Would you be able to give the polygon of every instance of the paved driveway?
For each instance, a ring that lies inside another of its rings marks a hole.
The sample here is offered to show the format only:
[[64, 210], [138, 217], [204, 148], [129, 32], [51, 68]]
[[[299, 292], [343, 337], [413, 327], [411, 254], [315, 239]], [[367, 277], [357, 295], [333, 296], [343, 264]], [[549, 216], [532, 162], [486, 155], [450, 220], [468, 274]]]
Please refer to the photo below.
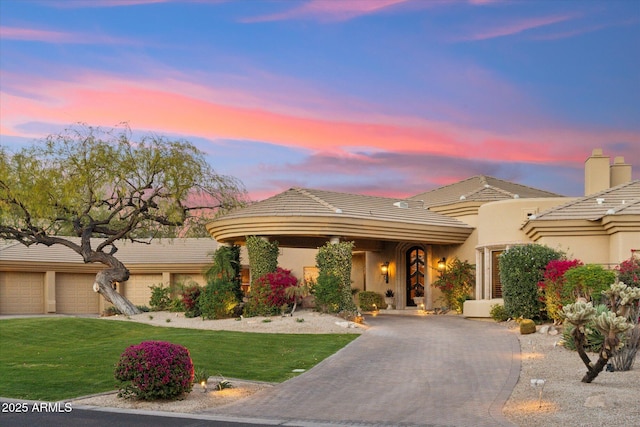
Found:
[[490, 427], [512, 425], [502, 417], [501, 410], [518, 379], [520, 368], [518, 338], [495, 323], [469, 320], [456, 316], [411, 316], [382, 314], [376, 317], [366, 317], [371, 328], [359, 338], [309, 371], [268, 391], [258, 393], [248, 401], [203, 413], [210, 414], [278, 420], [295, 425], [306, 424], [423, 426]]

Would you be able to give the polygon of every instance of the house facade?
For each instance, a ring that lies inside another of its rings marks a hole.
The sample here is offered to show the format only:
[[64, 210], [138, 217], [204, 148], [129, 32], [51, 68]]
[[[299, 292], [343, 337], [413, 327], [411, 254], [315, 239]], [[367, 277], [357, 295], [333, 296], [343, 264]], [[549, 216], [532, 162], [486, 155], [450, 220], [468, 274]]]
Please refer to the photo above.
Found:
[[488, 317], [491, 305], [501, 302], [501, 286], [498, 271], [498, 256], [510, 246], [532, 243], [542, 244], [561, 250], [582, 261], [612, 267], [629, 258], [640, 246], [640, 180], [632, 180], [632, 167], [617, 156], [613, 162], [597, 148], [585, 162], [585, 196], [573, 198], [486, 176], [477, 176], [405, 199], [398, 199], [332, 192], [312, 189], [294, 188], [219, 218], [206, 226], [216, 242], [243, 245], [246, 236], [254, 235], [279, 242], [280, 246], [292, 248], [316, 248], [328, 242], [353, 241], [355, 245], [353, 254], [352, 287], [384, 294], [388, 288], [395, 292], [397, 309], [415, 308], [413, 297], [417, 289], [424, 289], [426, 310], [441, 306], [441, 294], [430, 285], [439, 275], [438, 265], [455, 257], [476, 264], [476, 284], [472, 301], [465, 302], [464, 315], [471, 317]]
[[[259, 236], [280, 243], [279, 265], [291, 270], [297, 278], [314, 278], [316, 249], [328, 242], [354, 241], [352, 287], [384, 294], [389, 288], [395, 292], [397, 309], [416, 309], [413, 299], [417, 290], [424, 290], [424, 309], [436, 308], [442, 304], [438, 290], [430, 286], [439, 275], [439, 264], [456, 257], [476, 265], [476, 283], [473, 299], [464, 304], [464, 315], [471, 317], [488, 317], [491, 305], [501, 302], [501, 287], [498, 271], [498, 256], [513, 245], [539, 243], [564, 251], [569, 256], [590, 263], [613, 267], [640, 250], [640, 180], [632, 180], [632, 167], [617, 156], [613, 161], [600, 150], [595, 150], [585, 163], [585, 196], [572, 198], [487, 176], [477, 176], [405, 199], [387, 198], [310, 189], [294, 188], [225, 215], [208, 224], [207, 228], [213, 239], [182, 239], [153, 241], [149, 244], [121, 243], [117, 257], [131, 270], [131, 278], [117, 288], [136, 305], [148, 305], [152, 285], [173, 285], [190, 281], [204, 285], [202, 273], [211, 261], [210, 253], [222, 244], [244, 245], [247, 236]], [[98, 264], [83, 264], [79, 256], [65, 247], [24, 246], [13, 242], [0, 243], [0, 314], [66, 313], [71, 314], [98, 314], [106, 308], [103, 299], [91, 289], [95, 275], [102, 267]], [[244, 285], [249, 283], [248, 258], [244, 246], [241, 253]]]

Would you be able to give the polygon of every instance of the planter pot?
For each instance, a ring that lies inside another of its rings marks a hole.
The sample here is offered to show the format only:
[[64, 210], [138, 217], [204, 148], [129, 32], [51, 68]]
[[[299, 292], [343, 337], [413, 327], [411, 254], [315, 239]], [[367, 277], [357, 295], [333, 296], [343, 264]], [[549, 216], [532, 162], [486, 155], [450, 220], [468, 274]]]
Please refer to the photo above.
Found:
[[413, 297], [414, 304], [419, 308], [425, 309], [424, 308], [424, 297]]
[[386, 297], [384, 298], [386, 305], [387, 303], [387, 310], [390, 310], [394, 308], [395, 304], [395, 298], [393, 297]]

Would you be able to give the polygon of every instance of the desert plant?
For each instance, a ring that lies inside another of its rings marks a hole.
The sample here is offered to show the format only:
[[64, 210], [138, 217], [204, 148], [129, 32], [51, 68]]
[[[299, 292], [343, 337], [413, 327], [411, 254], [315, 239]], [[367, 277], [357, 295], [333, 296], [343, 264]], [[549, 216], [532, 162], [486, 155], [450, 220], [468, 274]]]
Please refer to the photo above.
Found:
[[233, 317], [235, 308], [239, 303], [237, 296], [235, 284], [231, 281], [218, 278], [210, 281], [203, 289], [198, 299], [198, 307], [203, 319], [219, 319]]
[[547, 316], [554, 321], [554, 325], [561, 323], [562, 317], [560, 313], [562, 306], [562, 300], [561, 296], [564, 286], [565, 281], [564, 274], [570, 269], [582, 265], [582, 262], [578, 260], [554, 259], [549, 262], [545, 268], [543, 279], [538, 285], [538, 289], [545, 304]]
[[640, 287], [631, 287], [622, 282], [617, 282], [611, 285], [609, 289], [603, 292], [603, 296], [610, 309], [619, 316], [626, 318], [627, 322], [633, 326], [622, 338], [624, 345], [621, 349], [614, 354], [610, 361], [612, 369], [616, 371], [626, 371], [632, 368], [640, 343], [640, 326], [639, 322], [640, 308]]
[[520, 317], [534, 319], [539, 319], [543, 311], [543, 304], [539, 301], [537, 284], [542, 281], [545, 267], [552, 259], [561, 259], [562, 253], [543, 245], [533, 244], [510, 247], [500, 255], [499, 262], [500, 277], [505, 310], [510, 317], [515, 318]]
[[291, 314], [292, 316], [297, 307], [298, 303], [311, 294], [312, 290], [312, 283], [305, 280], [302, 280], [294, 286], [289, 287], [285, 288], [285, 295], [293, 300], [293, 306], [291, 310]]
[[194, 368], [194, 374], [193, 383], [196, 384], [200, 384], [205, 381], [205, 385], [208, 380], [209, 376], [207, 372], [204, 368]]
[[465, 261], [461, 261], [457, 257], [447, 264], [437, 280], [433, 282], [432, 286], [438, 288], [442, 293], [447, 306], [460, 314], [462, 311], [464, 301], [469, 298], [472, 291], [475, 285], [475, 266]]
[[[620, 336], [634, 327], [628, 323], [625, 317], [616, 315], [616, 313], [606, 310], [599, 314], [593, 306], [591, 302], [577, 302], [563, 307], [563, 314], [568, 322], [572, 324], [574, 328], [572, 333], [576, 349], [581, 359], [587, 368], [587, 372], [581, 382], [589, 383], [593, 381], [603, 369], [615, 351], [619, 350], [621, 342]], [[594, 325], [604, 335], [604, 341], [599, 352], [598, 359], [594, 364], [590, 359], [585, 350], [586, 339], [585, 334], [585, 325], [592, 320]]]
[[149, 303], [152, 311], [161, 311], [168, 310], [171, 305], [171, 287], [164, 287], [161, 285], [152, 285], [148, 287], [151, 289], [151, 295]]
[[491, 306], [490, 313], [491, 318], [497, 322], [501, 322], [505, 321], [509, 319], [509, 317], [507, 313], [502, 304], [496, 304]]
[[135, 397], [142, 400], [171, 399], [177, 398], [191, 391], [194, 374], [192, 361], [188, 350], [183, 346], [163, 341], [146, 341], [136, 345], [129, 346], [122, 354], [115, 370], [115, 377], [120, 383], [118, 397]]
[[384, 300], [382, 295], [378, 293], [371, 291], [363, 291], [358, 294], [359, 304], [360, 309], [364, 311], [373, 311], [377, 309], [384, 308], [385, 306]]
[[569, 304], [576, 301], [580, 298], [584, 298], [587, 301], [593, 301], [594, 305], [600, 304], [602, 297], [602, 292], [608, 289], [611, 284], [615, 282], [615, 272], [606, 270], [601, 266], [593, 264], [586, 264], [588, 265], [574, 267], [566, 271], [564, 275], [564, 285], [561, 291], [562, 300], [561, 301], [563, 305]]

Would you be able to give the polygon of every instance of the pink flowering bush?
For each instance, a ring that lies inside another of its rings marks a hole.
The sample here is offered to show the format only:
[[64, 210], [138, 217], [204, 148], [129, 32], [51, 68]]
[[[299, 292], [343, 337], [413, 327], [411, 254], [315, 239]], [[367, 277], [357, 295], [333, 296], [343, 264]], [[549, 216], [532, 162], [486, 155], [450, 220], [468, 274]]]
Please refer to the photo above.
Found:
[[261, 315], [266, 316], [278, 313], [282, 307], [289, 304], [293, 304], [294, 297], [286, 295], [285, 290], [290, 287], [296, 286], [298, 281], [296, 277], [289, 270], [278, 267], [275, 272], [268, 273], [260, 277], [252, 284], [248, 302], [243, 309], [246, 316], [252, 316]]
[[636, 287], [640, 287], [640, 258], [634, 255], [629, 259], [622, 262], [615, 269], [617, 273], [618, 280], [624, 283], [629, 286]]
[[122, 354], [115, 370], [115, 377], [120, 383], [118, 396], [127, 398], [134, 397], [144, 400], [167, 399], [175, 399], [191, 391], [194, 374], [193, 364], [191, 360], [189, 351], [183, 346], [162, 341], [146, 341], [136, 345], [129, 346]]
[[584, 265], [580, 260], [553, 259], [546, 265], [542, 282], [537, 283], [541, 299], [545, 304], [547, 315], [553, 320], [555, 324], [559, 324], [562, 318], [561, 313], [562, 305], [561, 296], [565, 282], [564, 275], [569, 269]]

